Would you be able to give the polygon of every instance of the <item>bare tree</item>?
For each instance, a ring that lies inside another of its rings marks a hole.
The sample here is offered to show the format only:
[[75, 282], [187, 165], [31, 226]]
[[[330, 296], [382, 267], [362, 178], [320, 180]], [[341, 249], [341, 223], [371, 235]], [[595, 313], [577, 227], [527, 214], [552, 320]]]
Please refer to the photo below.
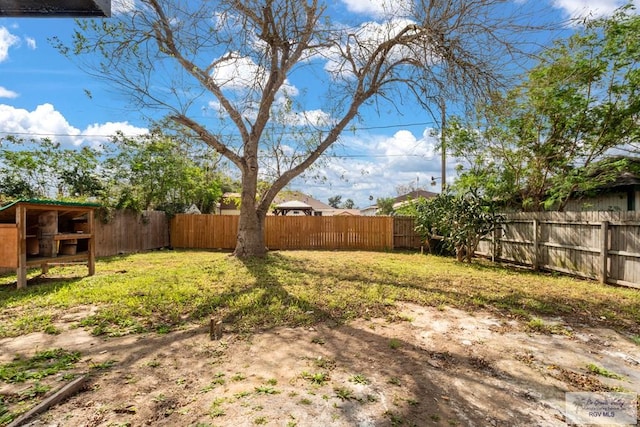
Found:
[[[228, 158], [240, 170], [242, 187], [240, 222], [235, 256], [259, 256], [266, 253], [263, 229], [268, 208], [277, 193], [316, 162], [337, 140], [362, 109], [383, 105], [398, 109], [452, 96], [473, 99], [499, 84], [502, 72], [518, 52], [515, 41], [527, 24], [505, 12], [512, 3], [505, 0], [395, 0], [380, 10], [376, 21], [351, 23], [333, 22], [335, 3], [316, 0], [211, 0], [200, 2], [184, 0], [136, 0], [137, 9], [109, 20], [79, 22], [72, 47], [58, 46], [86, 70], [124, 90], [142, 111], [165, 111], [172, 120]], [[304, 111], [295, 101], [305, 96], [290, 80], [304, 73], [313, 74], [313, 100], [325, 102], [320, 108]], [[270, 185], [260, 192], [258, 183], [267, 180]], [[97, 52], [102, 54], [98, 61], [91, 62]], [[322, 97], [316, 96], [321, 87]]]

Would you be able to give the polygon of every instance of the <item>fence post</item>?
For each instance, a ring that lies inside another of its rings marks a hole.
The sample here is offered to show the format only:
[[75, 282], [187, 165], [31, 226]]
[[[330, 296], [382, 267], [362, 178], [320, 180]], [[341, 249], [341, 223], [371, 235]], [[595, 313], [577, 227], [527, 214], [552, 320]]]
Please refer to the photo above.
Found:
[[492, 244], [491, 251], [491, 258], [492, 262], [495, 262], [496, 256], [496, 239], [497, 227], [493, 227], [495, 228], [492, 231], [491, 240]]
[[600, 283], [607, 283], [607, 274], [608, 252], [608, 235], [609, 221], [601, 221], [601, 228], [600, 237], [601, 241], [600, 256]]
[[538, 242], [539, 238], [539, 228], [540, 224], [538, 219], [533, 219], [533, 225], [532, 223], [533, 228], [532, 232], [533, 236], [533, 243], [532, 262], [532, 266], [533, 270], [539, 270], [539, 246]]

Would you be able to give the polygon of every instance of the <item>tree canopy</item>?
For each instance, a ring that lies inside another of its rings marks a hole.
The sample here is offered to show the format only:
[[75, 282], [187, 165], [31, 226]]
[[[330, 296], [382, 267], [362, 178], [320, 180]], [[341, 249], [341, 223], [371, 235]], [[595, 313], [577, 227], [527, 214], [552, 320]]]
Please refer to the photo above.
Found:
[[108, 208], [131, 209], [137, 211], [149, 209], [163, 210], [170, 214], [183, 211], [193, 203], [203, 213], [214, 212], [215, 206], [223, 191], [230, 189], [232, 183], [219, 166], [219, 156], [210, 149], [197, 143], [180, 140], [179, 135], [167, 136], [156, 130], [148, 135], [133, 138], [118, 134], [109, 142], [99, 147], [64, 148], [48, 139], [36, 140], [24, 140], [11, 137], [0, 140], [0, 198], [8, 199], [29, 198], [53, 198], [67, 200], [93, 200]]
[[461, 172], [457, 185], [463, 189], [481, 189], [487, 197], [529, 210], [561, 209], [574, 192], [586, 192], [613, 180], [622, 163], [610, 162], [615, 167], [607, 173], [595, 173], [607, 156], [623, 153], [640, 153], [640, 96], [640, 37], [640, 20], [631, 5], [617, 11], [611, 18], [593, 20], [571, 37], [557, 41], [553, 46], [544, 51], [538, 64], [530, 70], [521, 84], [503, 95], [495, 94], [491, 102], [483, 105], [475, 120], [450, 119], [448, 129], [448, 148], [452, 154], [467, 159], [467, 168]]
[[[80, 61], [84, 69], [122, 90], [144, 111], [162, 111], [174, 122], [230, 160], [241, 172], [242, 197], [236, 256], [264, 255], [264, 220], [274, 196], [294, 178], [301, 175], [338, 141], [340, 135], [363, 109], [377, 109], [383, 104], [396, 109], [427, 105], [435, 99], [474, 99], [500, 83], [502, 75], [520, 51], [514, 40], [522, 40], [530, 16], [507, 10], [514, 3], [503, 0], [450, 0], [381, 2], [375, 19], [354, 22], [355, 14], [337, 15], [340, 3], [315, 0], [216, 0], [201, 2], [177, 0], [138, 0], [136, 11], [112, 19], [79, 21], [72, 47], [58, 44], [61, 51]], [[312, 86], [298, 87], [300, 75], [313, 73]], [[310, 108], [301, 104], [307, 94]], [[96, 52], [103, 54], [99, 60], [92, 61]], [[270, 183], [260, 192], [259, 182]]]

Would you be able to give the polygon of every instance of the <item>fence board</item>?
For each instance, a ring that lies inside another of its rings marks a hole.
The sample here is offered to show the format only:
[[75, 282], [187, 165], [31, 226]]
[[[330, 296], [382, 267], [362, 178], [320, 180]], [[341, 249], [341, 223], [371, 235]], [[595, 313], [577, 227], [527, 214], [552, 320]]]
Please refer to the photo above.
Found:
[[419, 249], [423, 244], [422, 240], [419, 235], [415, 231], [415, 219], [412, 217], [394, 217], [394, 248], [413, 249]]
[[[486, 236], [478, 247], [477, 254], [493, 257], [497, 259], [536, 267], [535, 256], [537, 250], [537, 264], [542, 268], [576, 275], [634, 287], [640, 287], [640, 212], [537, 212], [535, 213], [514, 213], [506, 215], [506, 220], [498, 234], [497, 244], [494, 251], [491, 236]], [[537, 236], [533, 235], [534, 221], [537, 221]], [[538, 241], [537, 248], [534, 247], [534, 241]]]
[[[271, 249], [336, 249], [381, 250], [393, 248], [393, 219], [389, 217], [358, 217], [336, 216], [327, 217], [303, 216], [268, 216], [265, 221], [265, 245]], [[239, 217], [226, 215], [194, 215], [178, 214], [171, 221], [171, 242], [173, 247], [180, 248], [223, 249], [234, 249], [236, 245], [236, 238]]]
[[164, 212], [156, 211], [145, 211], [140, 214], [128, 211], [116, 211], [111, 219], [107, 222], [95, 221], [96, 256], [108, 256], [125, 253], [131, 253], [169, 246], [169, 232], [168, 221]]

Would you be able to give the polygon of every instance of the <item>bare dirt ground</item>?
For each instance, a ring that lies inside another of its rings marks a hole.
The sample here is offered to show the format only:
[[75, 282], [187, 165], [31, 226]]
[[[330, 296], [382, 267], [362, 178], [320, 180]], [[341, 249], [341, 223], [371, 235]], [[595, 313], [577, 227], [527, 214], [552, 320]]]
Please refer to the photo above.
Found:
[[[94, 371], [86, 389], [29, 422], [33, 426], [377, 426], [550, 426], [565, 425], [565, 391], [591, 391], [618, 388], [640, 394], [640, 347], [628, 338], [605, 328], [567, 326], [562, 319], [544, 319], [558, 334], [544, 334], [527, 331], [525, 322], [488, 312], [466, 313], [458, 309], [399, 305], [396, 320], [375, 319], [358, 320], [345, 325], [320, 324], [310, 328], [279, 328], [247, 335], [225, 333], [220, 341], [210, 340], [207, 327], [195, 325], [166, 335], [149, 334], [107, 339], [96, 337], [73, 325], [87, 310], [67, 314], [61, 335], [30, 334], [19, 338], [0, 340], [0, 363], [9, 360], [16, 354], [31, 355], [37, 350], [56, 348], [81, 351], [82, 359], [75, 369], [86, 373], [99, 364], [114, 362], [110, 368]], [[612, 380], [589, 372], [586, 367], [591, 362], [623, 377]]]

